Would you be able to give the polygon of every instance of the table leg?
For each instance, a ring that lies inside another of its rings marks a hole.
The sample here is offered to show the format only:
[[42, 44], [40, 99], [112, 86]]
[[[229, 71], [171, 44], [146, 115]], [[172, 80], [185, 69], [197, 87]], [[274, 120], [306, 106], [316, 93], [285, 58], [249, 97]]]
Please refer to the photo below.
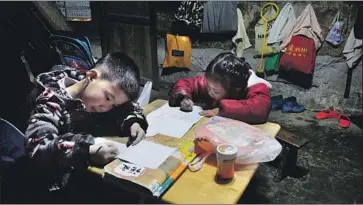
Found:
[[278, 165], [278, 168], [277, 173], [274, 178], [274, 181], [277, 182], [281, 181], [283, 179], [288, 176], [292, 176], [294, 172], [296, 169], [297, 157], [298, 149], [295, 147], [290, 146], [286, 145], [283, 145], [282, 155], [281, 160]]

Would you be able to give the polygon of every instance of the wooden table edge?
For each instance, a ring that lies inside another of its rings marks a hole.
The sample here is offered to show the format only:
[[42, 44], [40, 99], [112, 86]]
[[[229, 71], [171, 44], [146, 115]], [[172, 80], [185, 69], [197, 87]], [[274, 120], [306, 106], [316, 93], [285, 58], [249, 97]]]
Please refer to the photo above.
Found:
[[[150, 113], [159, 108], [159, 107], [153, 110], [151, 109], [155, 108], [154, 105], [157, 105], [163, 103], [165, 104], [169, 101], [161, 99], [157, 99], [147, 105], [144, 109], [146, 115], [150, 114]], [[248, 180], [247, 186], [242, 190], [241, 191], [240, 196], [236, 198], [233, 202], [235, 204], [239, 201], [246, 189], [247, 189], [248, 185], [251, 181], [255, 175], [258, 167], [259, 167], [259, 163], [256, 164], [256, 166], [253, 171], [252, 178], [251, 176]], [[103, 168], [93, 166], [89, 166], [88, 169], [88, 171], [99, 176], [103, 177], [104, 173], [104, 172]], [[165, 198], [164, 198], [166, 193], [169, 191], [167, 190], [162, 196], [160, 199], [165, 202], [170, 203], [176, 203], [169, 199]], [[266, 122], [273, 124], [278, 127], [276, 134], [273, 136], [276, 137], [278, 133], [281, 129], [281, 127], [279, 124], [270, 122]]]

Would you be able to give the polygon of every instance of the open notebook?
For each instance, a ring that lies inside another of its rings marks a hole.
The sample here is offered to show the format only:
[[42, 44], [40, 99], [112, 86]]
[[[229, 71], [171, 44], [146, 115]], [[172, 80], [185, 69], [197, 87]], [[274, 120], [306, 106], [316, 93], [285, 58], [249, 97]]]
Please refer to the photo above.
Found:
[[[168, 188], [185, 169], [188, 163], [194, 159], [195, 155], [193, 152], [193, 141], [164, 136], [157, 138], [149, 138], [142, 141], [138, 144], [127, 148], [125, 144], [117, 142], [114, 142], [118, 148], [120, 153], [117, 157], [118, 158], [104, 167], [105, 172], [104, 176], [104, 180], [119, 186], [121, 186], [158, 197]], [[108, 140], [102, 138], [96, 138], [96, 143]], [[135, 185], [135, 184], [140, 186], [131, 186], [130, 183]]]
[[193, 112], [184, 112], [180, 110], [180, 107], [170, 107], [167, 103], [158, 109], [147, 115], [147, 119], [149, 126], [146, 134], [148, 137], [153, 136], [157, 134], [161, 134], [166, 135], [172, 137], [180, 138], [184, 136], [184, 134], [196, 123], [203, 117], [198, 113], [202, 111], [202, 108], [198, 106], [193, 106]]
[[[126, 147], [126, 145], [121, 143], [114, 142], [118, 148], [119, 152], [118, 158], [128, 162], [130, 162], [140, 167], [144, 167], [153, 169], [157, 169], [168, 157], [172, 155], [172, 153], [177, 149], [166, 146], [151, 142], [143, 140], [135, 146]], [[111, 141], [104, 138], [96, 138], [96, 143]]]

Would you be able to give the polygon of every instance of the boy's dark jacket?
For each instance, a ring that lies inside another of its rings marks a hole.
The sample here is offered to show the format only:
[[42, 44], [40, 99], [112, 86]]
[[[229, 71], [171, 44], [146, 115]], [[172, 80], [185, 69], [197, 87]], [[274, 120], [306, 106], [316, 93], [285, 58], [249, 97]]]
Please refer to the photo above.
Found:
[[49, 190], [56, 190], [64, 187], [67, 183], [73, 171], [82, 170], [86, 170], [88, 165], [89, 151], [89, 146], [95, 143], [94, 136], [129, 136], [130, 126], [136, 122], [146, 131], [148, 124], [140, 108], [136, 104], [131, 102], [113, 109], [109, 112], [105, 113], [87, 113], [82, 102], [78, 99], [74, 99], [66, 92], [65, 87], [70, 84], [83, 79], [85, 74], [69, 67], [63, 67], [66, 69], [41, 74], [37, 77], [36, 82], [40, 93], [36, 99], [35, 106], [33, 113], [29, 120], [29, 124], [25, 134], [26, 136], [26, 152], [30, 159], [29, 161], [37, 176], [32, 176], [39, 179], [39, 183], [43, 183], [43, 185], [49, 187]]

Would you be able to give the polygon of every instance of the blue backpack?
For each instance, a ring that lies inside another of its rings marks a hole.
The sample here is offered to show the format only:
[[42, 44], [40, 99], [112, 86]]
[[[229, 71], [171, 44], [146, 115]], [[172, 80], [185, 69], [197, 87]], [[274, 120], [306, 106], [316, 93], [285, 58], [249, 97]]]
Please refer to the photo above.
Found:
[[22, 116], [18, 118], [20, 122], [15, 125], [22, 130], [26, 128], [25, 124], [30, 116], [35, 103], [36, 96], [38, 96], [40, 91], [37, 87], [35, 81], [35, 76], [40, 73], [50, 71], [61, 68], [60, 66], [53, 66], [62, 64], [83, 71], [89, 70], [95, 65], [95, 61], [92, 55], [89, 39], [85, 36], [80, 36], [72, 32], [66, 31], [58, 31], [51, 34], [47, 40], [44, 48], [36, 50], [32, 49], [25, 49], [21, 52], [20, 56], [28, 76], [30, 84], [27, 88], [27, 98], [24, 107], [26, 110], [22, 111]]
[[75, 68], [79, 70], [85, 71], [89, 70], [94, 66], [95, 62], [94, 58], [93, 58], [89, 39], [85, 36], [79, 36], [72, 32], [66, 31], [58, 31], [50, 35], [49, 39], [49, 43], [52, 49], [57, 53], [60, 60], [63, 64]]

